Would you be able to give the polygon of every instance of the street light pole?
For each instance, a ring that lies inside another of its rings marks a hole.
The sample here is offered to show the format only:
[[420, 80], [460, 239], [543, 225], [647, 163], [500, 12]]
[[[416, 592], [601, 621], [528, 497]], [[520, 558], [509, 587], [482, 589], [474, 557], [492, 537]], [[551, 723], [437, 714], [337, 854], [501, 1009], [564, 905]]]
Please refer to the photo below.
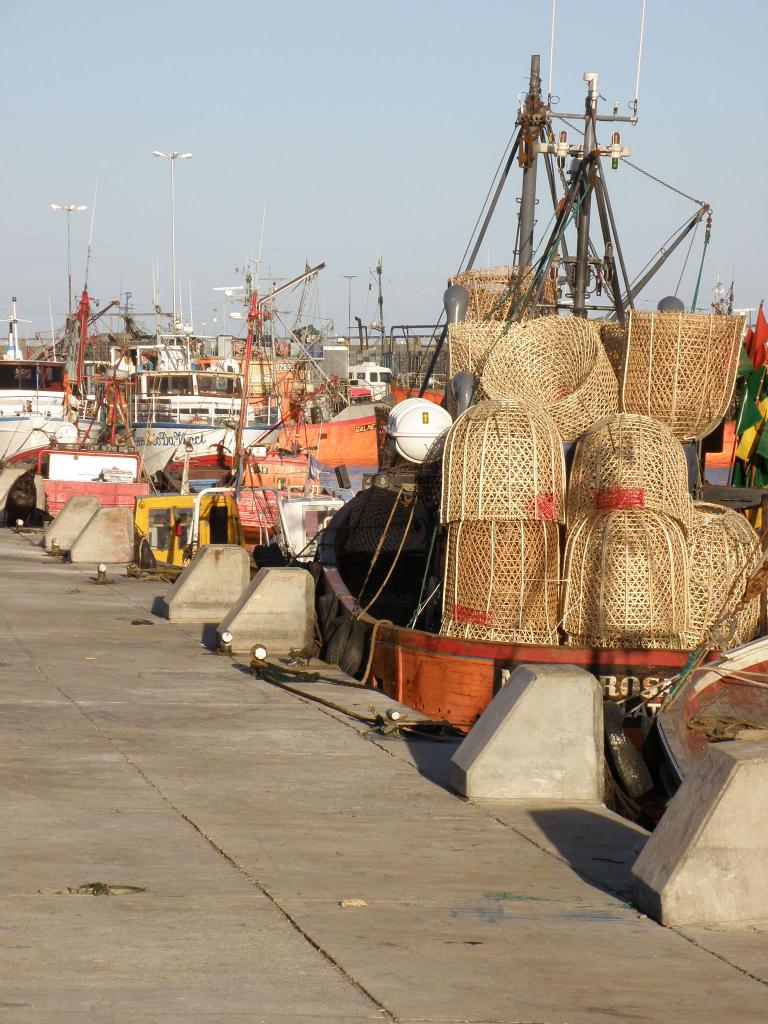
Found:
[[356, 279], [357, 275], [342, 275], [348, 282], [348, 340], [351, 348], [351, 283], [353, 279]]
[[65, 212], [67, 217], [67, 260], [68, 282], [68, 315], [71, 314], [72, 306], [71, 263], [71, 241], [70, 220], [72, 212], [81, 212], [86, 210], [87, 206], [83, 205], [67, 204], [57, 204], [51, 203], [49, 205], [51, 209]]
[[176, 274], [175, 224], [175, 178], [174, 167], [176, 159], [188, 159], [192, 157], [191, 153], [153, 151], [153, 156], [167, 158], [170, 162], [171, 182], [171, 212], [172, 256], [173, 320], [174, 329], [176, 329], [177, 322], [176, 287], [177, 289]]

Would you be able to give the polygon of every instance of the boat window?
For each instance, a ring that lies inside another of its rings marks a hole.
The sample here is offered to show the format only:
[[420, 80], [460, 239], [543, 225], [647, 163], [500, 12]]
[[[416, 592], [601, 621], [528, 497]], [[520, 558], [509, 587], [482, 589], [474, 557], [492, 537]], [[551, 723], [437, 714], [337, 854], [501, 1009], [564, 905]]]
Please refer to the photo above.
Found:
[[4, 365], [0, 364], [0, 388], [5, 389], [28, 390], [36, 390], [36, 375], [34, 365]]
[[64, 378], [65, 368], [63, 365], [59, 366], [44, 365], [39, 367], [39, 388], [47, 390], [60, 391], [64, 391]]
[[235, 393], [235, 378], [223, 375], [205, 374], [198, 374], [198, 393], [228, 394], [230, 395]]
[[167, 551], [170, 546], [170, 537], [171, 515], [170, 509], [166, 508], [150, 509], [149, 513], [148, 530], [148, 537], [151, 548], [160, 551]]
[[228, 541], [228, 511], [225, 505], [215, 505], [211, 507], [208, 518], [209, 520], [210, 544], [226, 544]]
[[369, 374], [369, 378], [370, 382], [373, 382], [378, 383], [379, 379], [379, 374], [376, 372], [372, 372]]

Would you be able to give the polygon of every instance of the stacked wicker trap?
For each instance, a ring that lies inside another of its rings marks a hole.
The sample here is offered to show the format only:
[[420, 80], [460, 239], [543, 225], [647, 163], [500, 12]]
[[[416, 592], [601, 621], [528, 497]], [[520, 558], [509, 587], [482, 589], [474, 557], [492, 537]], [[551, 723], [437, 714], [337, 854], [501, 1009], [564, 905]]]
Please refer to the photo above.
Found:
[[[533, 280], [533, 272], [531, 267], [522, 267], [502, 266], [464, 271], [449, 279], [449, 285], [459, 285], [465, 288], [468, 294], [468, 305], [465, 319], [472, 321], [504, 321], [515, 316], [520, 309]], [[546, 277], [540, 303], [552, 305], [556, 296], [556, 287], [552, 277]]]
[[618, 381], [623, 382], [627, 342], [627, 323], [623, 324], [615, 320], [593, 320], [599, 331], [604, 349]]
[[720, 422], [730, 402], [735, 382], [744, 318], [705, 314], [631, 311], [629, 317], [626, 355], [620, 404], [623, 410], [651, 416], [667, 424], [678, 439], [687, 441], [705, 437]]
[[448, 529], [443, 596], [442, 635], [516, 643], [556, 643], [559, 581], [559, 526], [565, 515], [564, 493], [565, 473], [561, 442], [555, 425], [545, 410], [520, 400], [505, 402], [481, 402], [459, 417], [448, 432], [443, 457], [443, 489], [440, 520]]
[[695, 502], [693, 512], [692, 530], [689, 539], [690, 567], [690, 607], [689, 626], [685, 638], [685, 647], [692, 649], [700, 645], [715, 648], [730, 647], [751, 640], [756, 632], [759, 616], [759, 595], [744, 601], [747, 581], [758, 565], [761, 554], [759, 538], [746, 518], [734, 510], [703, 502]]
[[634, 414], [615, 414], [593, 425], [581, 438], [576, 448], [571, 470], [568, 494], [567, 517], [570, 527], [582, 519], [603, 511], [647, 509], [669, 516], [677, 521], [687, 536], [691, 525], [692, 506], [688, 491], [688, 473], [684, 450], [665, 425], [648, 417]]
[[687, 485], [687, 467], [682, 447], [663, 424], [639, 415], [616, 414], [594, 425], [580, 440], [574, 455], [568, 497], [568, 533], [562, 607], [562, 623], [570, 644], [597, 647], [682, 648], [689, 626], [688, 596], [689, 566], [687, 539], [691, 532], [692, 508]]
[[533, 397], [548, 410], [564, 440], [575, 440], [595, 422], [618, 410], [618, 387], [616, 378], [601, 341], [597, 327], [584, 318], [547, 316], [521, 323], [512, 323], [483, 356], [481, 385], [483, 394], [492, 399], [503, 400], [515, 397]]
[[688, 553], [683, 532], [674, 520], [649, 510], [599, 512], [569, 529], [563, 593], [563, 626], [567, 633], [569, 644], [588, 647], [681, 648], [688, 625], [688, 592], [689, 576]]

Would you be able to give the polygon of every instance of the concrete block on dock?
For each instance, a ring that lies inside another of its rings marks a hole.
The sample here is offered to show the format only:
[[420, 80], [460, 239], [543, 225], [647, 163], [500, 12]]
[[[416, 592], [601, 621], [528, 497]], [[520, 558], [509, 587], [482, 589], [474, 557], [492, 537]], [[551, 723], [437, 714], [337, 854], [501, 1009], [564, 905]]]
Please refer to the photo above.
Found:
[[603, 798], [603, 719], [601, 686], [593, 675], [575, 666], [522, 664], [513, 671], [506, 685], [497, 693], [452, 758], [450, 782], [453, 789], [471, 799], [548, 799], [564, 801], [595, 801]]
[[190, 563], [179, 576], [165, 599], [166, 616], [172, 621], [181, 622], [219, 623], [235, 603], [250, 580], [250, 561], [247, 551], [238, 545], [212, 544], [200, 547]]
[[133, 509], [123, 506], [99, 508], [72, 542], [69, 551], [70, 561], [74, 563], [126, 563], [132, 561], [134, 552], [134, 534]]
[[311, 574], [302, 568], [266, 567], [260, 569], [218, 626], [219, 637], [226, 631], [232, 635], [231, 650], [235, 653], [246, 653], [257, 641], [263, 643], [270, 654], [287, 654], [291, 650], [309, 648], [314, 638], [314, 582]]
[[59, 514], [48, 526], [43, 535], [43, 545], [46, 551], [52, 550], [54, 539], [60, 551], [69, 551], [73, 543], [93, 516], [97, 513], [101, 506], [97, 498], [90, 495], [74, 495], [69, 498]]
[[768, 741], [732, 741], [709, 746], [677, 792], [632, 869], [634, 901], [641, 910], [664, 925], [676, 927], [695, 925], [732, 927], [754, 921], [768, 922]]

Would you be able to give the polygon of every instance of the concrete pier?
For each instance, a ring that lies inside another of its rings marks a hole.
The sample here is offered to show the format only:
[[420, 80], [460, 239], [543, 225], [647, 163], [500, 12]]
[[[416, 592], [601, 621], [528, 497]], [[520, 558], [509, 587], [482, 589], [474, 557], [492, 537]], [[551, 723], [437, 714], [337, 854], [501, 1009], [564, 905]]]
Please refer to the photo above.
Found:
[[[29, 536], [0, 531], [2, 633], [0, 637], [0, 815], [0, 1023], [5, 1024], [171, 1024], [362, 1024], [370, 1021], [495, 1024], [593, 1024], [597, 1021], [691, 1024], [763, 1024], [768, 1014], [768, 922], [740, 932], [662, 928], [629, 905], [630, 869], [647, 835], [598, 805], [461, 800], [446, 789], [453, 743], [383, 737], [327, 706], [253, 678], [243, 662], [212, 654], [199, 644], [199, 632], [150, 613], [165, 585], [111, 574], [108, 586], [94, 585], [91, 568], [51, 561]], [[95, 881], [117, 887], [112, 896], [66, 892]]]

